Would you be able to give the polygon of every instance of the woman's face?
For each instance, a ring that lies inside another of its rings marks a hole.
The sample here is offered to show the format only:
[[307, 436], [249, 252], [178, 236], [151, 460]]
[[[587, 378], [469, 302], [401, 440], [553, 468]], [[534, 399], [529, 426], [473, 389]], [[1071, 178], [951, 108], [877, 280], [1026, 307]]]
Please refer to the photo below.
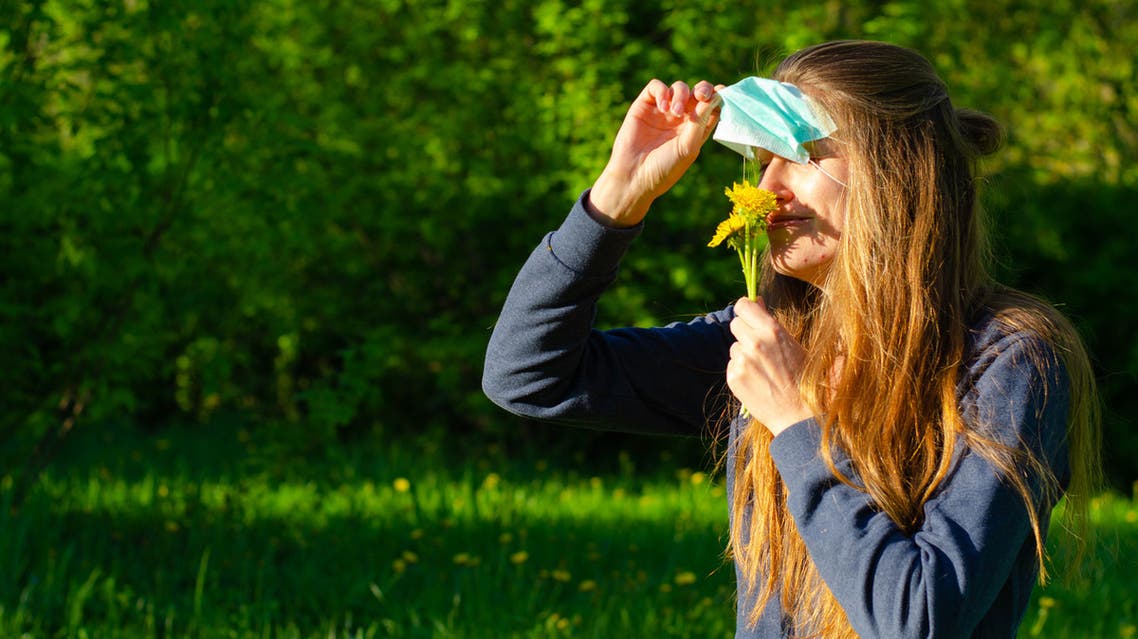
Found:
[[799, 164], [781, 157], [770, 155], [759, 186], [775, 193], [780, 205], [768, 218], [768, 233], [772, 263], [779, 273], [820, 286], [837, 249], [846, 218], [846, 184], [848, 180], [848, 164], [837, 142], [825, 138], [807, 145], [811, 156], [811, 164]]

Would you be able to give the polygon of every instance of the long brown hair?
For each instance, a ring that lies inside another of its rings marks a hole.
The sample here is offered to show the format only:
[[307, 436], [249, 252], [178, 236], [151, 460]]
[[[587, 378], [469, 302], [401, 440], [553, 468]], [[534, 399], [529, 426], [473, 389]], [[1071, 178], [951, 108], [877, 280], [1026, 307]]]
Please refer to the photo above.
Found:
[[[1055, 375], [1057, 354], [1070, 380], [1068, 513], [1085, 514], [1086, 499], [1098, 480], [1098, 406], [1093, 372], [1084, 346], [1073, 326], [1049, 304], [997, 284], [992, 278], [982, 210], [976, 199], [977, 158], [994, 151], [1002, 142], [1002, 128], [988, 115], [953, 107], [945, 85], [925, 58], [906, 48], [877, 42], [837, 41], [804, 49], [783, 60], [774, 78], [795, 84], [818, 101], [839, 125], [834, 135], [849, 163], [847, 219], [839, 247], [821, 288], [776, 273], [767, 258], [761, 291], [768, 306], [810, 354], [799, 386], [823, 426], [823, 453], [836, 477], [860, 488], [904, 531], [913, 532], [922, 524], [922, 506], [945, 481], [960, 442], [990, 461], [1022, 496], [1034, 531], [1041, 580], [1046, 575], [1041, 507], [1051, 508], [1061, 491], [1049, 465], [1022, 448], [1004, 444], [980, 425], [966, 423], [959, 409], [958, 389], [965, 361], [969, 325], [989, 313], [1009, 331], [1030, 331], [1046, 346], [1032, 357], [1042, 374]], [[757, 599], [752, 624], [775, 592], [801, 634], [854, 638], [843, 611], [818, 574], [786, 508], [785, 488], [767, 450], [772, 437], [763, 425], [752, 423], [740, 434], [735, 457], [734, 509], [752, 508], [752, 517], [734, 517], [728, 549], [741, 570], [740, 595]], [[827, 454], [833, 445], [850, 457], [857, 478], [842, 475]]]

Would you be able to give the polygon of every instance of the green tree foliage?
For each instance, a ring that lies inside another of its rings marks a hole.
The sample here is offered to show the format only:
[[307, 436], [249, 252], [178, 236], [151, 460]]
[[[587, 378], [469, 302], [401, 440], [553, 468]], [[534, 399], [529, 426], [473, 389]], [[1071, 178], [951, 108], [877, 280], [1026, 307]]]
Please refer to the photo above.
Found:
[[[3, 432], [26, 443], [54, 441], [76, 421], [130, 415], [149, 424], [180, 415], [206, 419], [219, 410], [240, 411], [254, 422], [287, 426], [313, 444], [374, 423], [395, 434], [443, 424], [454, 432], [495, 431], [505, 422], [478, 391], [483, 347], [519, 262], [598, 172], [627, 102], [650, 77], [724, 82], [763, 70], [790, 50], [827, 38], [868, 37], [914, 46], [937, 64], [959, 104], [993, 112], [1009, 125], [1009, 148], [985, 167], [1009, 279], [1062, 304], [1084, 327], [1101, 366], [1115, 479], [1138, 476], [1138, 439], [1130, 432], [1138, 402], [1127, 392], [1138, 369], [1138, 341], [1127, 327], [1135, 296], [1124, 228], [1138, 188], [1133, 48], [1138, 42], [1138, 19], [1128, 3], [952, 0], [944, 2], [768, 2], [585, 0], [302, 2], [297, 0], [29, 1], [6, 2], [0, 10], [0, 337]], [[725, 208], [721, 189], [739, 174], [735, 156], [710, 144], [688, 178], [663, 200], [602, 311], [602, 322], [646, 324], [679, 319], [720, 306], [739, 291], [729, 259], [703, 246]]]

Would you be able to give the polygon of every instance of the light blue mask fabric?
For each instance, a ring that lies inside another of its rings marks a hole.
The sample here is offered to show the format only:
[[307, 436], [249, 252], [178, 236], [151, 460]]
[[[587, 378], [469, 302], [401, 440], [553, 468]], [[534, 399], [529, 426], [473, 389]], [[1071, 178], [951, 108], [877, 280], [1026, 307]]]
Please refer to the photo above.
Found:
[[712, 138], [750, 159], [755, 159], [754, 146], [795, 162], [804, 164], [810, 161], [810, 155], [803, 143], [827, 137], [837, 128], [833, 120], [794, 85], [765, 78], [749, 77], [717, 92], [723, 101], [719, 122]]

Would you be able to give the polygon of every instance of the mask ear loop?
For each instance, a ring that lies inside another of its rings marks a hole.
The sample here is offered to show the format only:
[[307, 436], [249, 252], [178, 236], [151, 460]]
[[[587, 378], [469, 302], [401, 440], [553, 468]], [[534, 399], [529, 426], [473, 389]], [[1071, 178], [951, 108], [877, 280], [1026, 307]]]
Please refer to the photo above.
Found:
[[[811, 157], [806, 161], [832, 180], [845, 188], [849, 188], [849, 185], [845, 182], [837, 178], [832, 174], [824, 169], [815, 159]], [[842, 140], [830, 136], [829, 139], [842, 144]]]
[[832, 180], [845, 188], [848, 188], [848, 184], [837, 178], [829, 172], [824, 169], [817, 161], [811, 158], [807, 162], [812, 165], [821, 172]]

